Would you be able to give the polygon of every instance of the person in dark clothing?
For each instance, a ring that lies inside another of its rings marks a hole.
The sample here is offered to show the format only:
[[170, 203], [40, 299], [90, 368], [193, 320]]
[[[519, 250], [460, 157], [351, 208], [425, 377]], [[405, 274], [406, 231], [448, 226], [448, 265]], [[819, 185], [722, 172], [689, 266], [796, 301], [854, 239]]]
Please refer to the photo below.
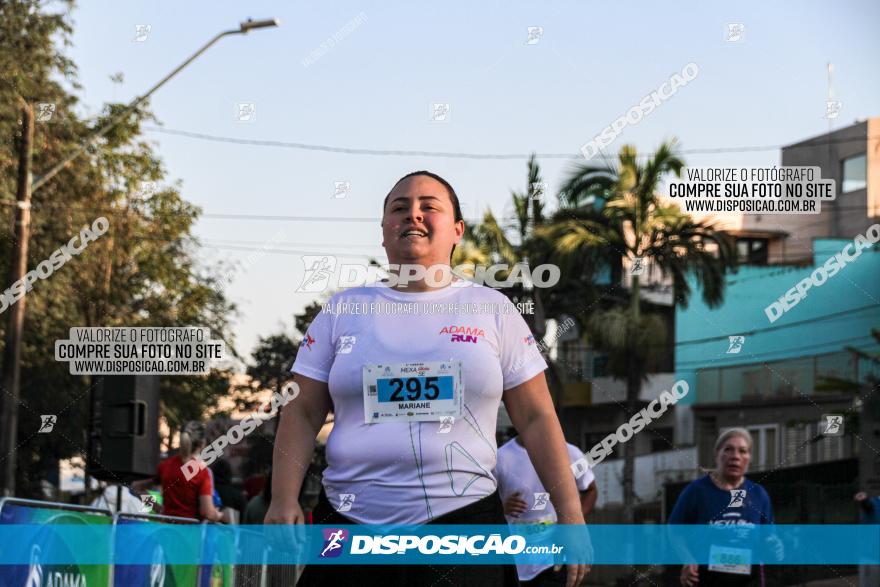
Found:
[[262, 524], [271, 501], [271, 469], [267, 476], [266, 482], [261, 492], [249, 500], [243, 518], [243, 523], [249, 525]]
[[239, 516], [243, 515], [246, 508], [246, 500], [244, 495], [241, 490], [232, 485], [232, 471], [228, 462], [224, 459], [217, 459], [210, 467], [213, 473], [215, 486], [223, 507], [228, 507], [239, 511]]

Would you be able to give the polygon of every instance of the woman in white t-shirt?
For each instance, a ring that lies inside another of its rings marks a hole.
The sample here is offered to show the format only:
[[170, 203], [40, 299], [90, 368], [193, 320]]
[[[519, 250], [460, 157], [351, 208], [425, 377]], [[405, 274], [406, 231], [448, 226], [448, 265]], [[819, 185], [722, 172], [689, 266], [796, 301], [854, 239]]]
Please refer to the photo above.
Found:
[[[332, 406], [335, 424], [327, 442], [323, 490], [312, 516], [315, 524], [505, 524], [493, 470], [496, 460], [495, 425], [500, 402], [504, 402], [558, 514], [560, 524], [584, 524], [579, 497], [571, 472], [568, 451], [544, 378], [545, 363], [526, 324], [506, 297], [493, 289], [461, 281], [445, 284], [429, 274], [400, 286], [405, 270], [398, 270], [396, 284], [355, 288], [336, 294], [309, 327], [292, 370], [302, 393], [284, 408], [276, 437], [272, 504], [266, 516], [266, 524], [300, 524], [305, 520], [297, 499], [314, 447], [314, 440]], [[453, 250], [465, 231], [457, 195], [445, 179], [421, 170], [399, 179], [384, 201], [382, 225], [384, 245], [391, 266], [448, 267]], [[513, 565], [389, 566], [315, 565], [307, 567], [299, 585], [339, 584], [356, 579], [359, 585], [416, 585], [450, 581], [456, 585], [518, 585]], [[567, 585], [578, 585], [589, 570], [586, 565], [569, 565]]]

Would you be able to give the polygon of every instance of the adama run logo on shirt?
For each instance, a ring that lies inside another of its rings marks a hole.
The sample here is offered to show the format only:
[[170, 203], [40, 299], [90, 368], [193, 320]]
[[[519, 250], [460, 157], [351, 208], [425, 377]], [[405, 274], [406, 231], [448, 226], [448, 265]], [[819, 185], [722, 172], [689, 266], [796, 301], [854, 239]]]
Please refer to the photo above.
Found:
[[479, 337], [485, 338], [484, 330], [476, 327], [457, 326], [451, 325], [442, 328], [439, 334], [447, 334], [451, 335], [451, 342], [466, 342], [477, 343]]

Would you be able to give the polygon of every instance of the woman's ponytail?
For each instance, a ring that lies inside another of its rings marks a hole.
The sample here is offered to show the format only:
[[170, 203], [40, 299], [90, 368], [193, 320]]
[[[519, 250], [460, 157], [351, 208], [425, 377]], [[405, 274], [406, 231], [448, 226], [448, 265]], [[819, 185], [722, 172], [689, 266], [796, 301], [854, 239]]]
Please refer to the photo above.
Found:
[[192, 454], [197, 447], [204, 445], [205, 435], [204, 425], [196, 421], [188, 421], [182, 428], [179, 437], [179, 454], [183, 460], [187, 460]]
[[185, 460], [192, 452], [192, 440], [189, 434], [185, 431], [181, 431], [179, 441], [179, 452], [181, 457]]

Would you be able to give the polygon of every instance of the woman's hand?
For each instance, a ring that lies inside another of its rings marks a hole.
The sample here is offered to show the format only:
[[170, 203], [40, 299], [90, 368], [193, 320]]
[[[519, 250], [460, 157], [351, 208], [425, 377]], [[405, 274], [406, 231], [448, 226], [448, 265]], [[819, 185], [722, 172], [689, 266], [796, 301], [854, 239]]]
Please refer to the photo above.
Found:
[[521, 492], [517, 491], [508, 497], [503, 504], [504, 514], [513, 517], [517, 517], [527, 510], [528, 505], [521, 497]]
[[680, 581], [683, 586], [688, 587], [697, 585], [699, 581], [698, 565], [694, 564], [687, 565], [683, 565], [681, 573]]
[[305, 518], [301, 507], [296, 499], [290, 502], [273, 498], [264, 520], [264, 529], [265, 535], [271, 546], [281, 552], [288, 553], [296, 561], [302, 553], [302, 548], [305, 541], [305, 531], [304, 526]]
[[[579, 525], [585, 526], [584, 518], [580, 506], [579, 502], [573, 502], [570, 506], [564, 507], [557, 514], [557, 520], [559, 524]], [[566, 587], [576, 587], [582, 583], [591, 570], [591, 565], [584, 563], [579, 564], [570, 564], [566, 565]], [[585, 527], [584, 532], [583, 539], [577, 541], [578, 552], [573, 554], [574, 560], [592, 560], [593, 556], [593, 549]]]
[[263, 523], [267, 525], [274, 524], [290, 525], [297, 524], [305, 524], [305, 519], [304, 514], [298, 502], [299, 501], [285, 502], [279, 499], [273, 499], [268, 509]]

